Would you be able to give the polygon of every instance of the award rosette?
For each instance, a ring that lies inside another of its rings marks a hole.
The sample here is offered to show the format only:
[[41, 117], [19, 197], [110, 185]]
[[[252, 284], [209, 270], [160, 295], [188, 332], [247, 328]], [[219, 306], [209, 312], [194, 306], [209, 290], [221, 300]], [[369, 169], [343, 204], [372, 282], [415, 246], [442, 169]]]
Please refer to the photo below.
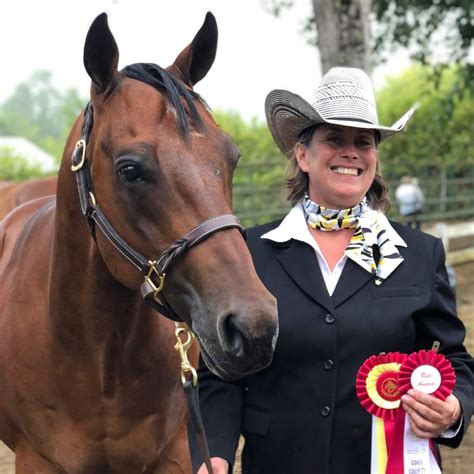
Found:
[[[404, 394], [411, 388], [444, 400], [452, 393], [456, 381], [455, 373], [449, 360], [434, 350], [421, 350], [408, 356], [400, 368], [398, 381], [400, 393]], [[429, 474], [437, 474], [441, 472], [434, 453], [433, 444], [430, 440], [419, 438], [411, 432], [407, 415], [400, 408], [400, 413], [396, 423], [398, 427], [395, 431], [403, 432], [403, 449], [397, 448], [400, 454], [395, 457], [392, 471], [390, 459], [387, 468], [387, 472], [421, 472]], [[400, 462], [399, 456], [403, 456], [403, 462]]]
[[455, 384], [456, 377], [450, 361], [440, 354], [432, 350], [421, 350], [411, 354], [404, 362], [400, 368], [399, 377], [399, 387], [402, 394], [407, 392], [411, 388], [434, 396], [444, 401], [452, 392]]
[[371, 474], [385, 474], [389, 454], [393, 436], [395, 422], [400, 404], [401, 393], [399, 389], [399, 370], [407, 356], [397, 352], [370, 356], [361, 366], [356, 377], [356, 392], [361, 404], [372, 416], [371, 457]]

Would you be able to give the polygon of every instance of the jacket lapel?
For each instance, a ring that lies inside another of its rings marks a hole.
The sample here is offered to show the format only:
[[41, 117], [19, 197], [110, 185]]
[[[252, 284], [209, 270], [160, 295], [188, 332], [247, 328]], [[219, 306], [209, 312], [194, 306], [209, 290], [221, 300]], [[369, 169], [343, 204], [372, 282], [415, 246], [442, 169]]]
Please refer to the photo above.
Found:
[[334, 292], [332, 296], [332, 300], [335, 308], [340, 305], [371, 280], [374, 286], [375, 285], [373, 275], [364, 269], [349, 258], [348, 258]]
[[285, 271], [294, 282], [300, 289], [317, 303], [322, 306], [328, 311], [334, 312], [334, 305], [329, 295], [319, 267], [318, 261], [313, 249], [307, 244], [298, 241], [292, 240], [288, 247], [282, 248], [281, 252], [277, 255], [277, 259]]

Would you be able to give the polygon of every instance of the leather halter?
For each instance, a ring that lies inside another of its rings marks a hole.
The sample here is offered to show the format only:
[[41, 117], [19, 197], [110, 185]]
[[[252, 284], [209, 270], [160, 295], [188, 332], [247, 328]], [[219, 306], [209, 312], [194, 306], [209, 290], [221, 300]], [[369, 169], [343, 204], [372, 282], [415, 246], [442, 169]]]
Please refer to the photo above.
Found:
[[[109, 222], [98, 205], [94, 196], [92, 179], [86, 156], [86, 149], [93, 123], [93, 109], [92, 102], [89, 102], [84, 112], [84, 119], [81, 131], [81, 135], [72, 154], [72, 164], [71, 168], [75, 173], [78, 192], [82, 213], [87, 219], [90, 230], [95, 239], [96, 224], [117, 251], [144, 275], [144, 281], [141, 286], [141, 293], [146, 303], [171, 320], [181, 322], [183, 321], [170, 306], [161, 292], [165, 283], [166, 272], [175, 259], [186, 250], [198, 244], [216, 232], [227, 229], [236, 228], [245, 236], [245, 230], [238, 220], [234, 215], [228, 214], [210, 218], [197, 225], [181, 238], [176, 240], [155, 259], [148, 259], [128, 244], [115, 230]], [[158, 284], [153, 280], [158, 277]]]

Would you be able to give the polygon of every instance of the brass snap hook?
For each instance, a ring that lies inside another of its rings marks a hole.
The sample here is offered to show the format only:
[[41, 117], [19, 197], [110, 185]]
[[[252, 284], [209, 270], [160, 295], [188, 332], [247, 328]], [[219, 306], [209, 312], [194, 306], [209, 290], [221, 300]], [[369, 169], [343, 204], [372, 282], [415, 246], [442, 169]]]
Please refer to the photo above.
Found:
[[[191, 376], [193, 388], [197, 386], [198, 378], [196, 370], [191, 364], [188, 358], [187, 354], [189, 349], [192, 345], [195, 337], [194, 335], [187, 325], [182, 326], [180, 323], [175, 323], [176, 325], [175, 336], [176, 334], [177, 341], [174, 347], [179, 353], [181, 361], [181, 380], [184, 385], [187, 381], [186, 374], [190, 372]], [[182, 336], [187, 337], [183, 342]]]

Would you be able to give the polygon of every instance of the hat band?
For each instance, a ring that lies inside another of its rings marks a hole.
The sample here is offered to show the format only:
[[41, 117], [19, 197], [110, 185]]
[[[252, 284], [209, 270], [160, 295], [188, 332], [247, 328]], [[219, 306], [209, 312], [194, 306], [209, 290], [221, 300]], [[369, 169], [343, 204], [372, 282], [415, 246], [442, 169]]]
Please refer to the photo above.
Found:
[[378, 126], [378, 125], [368, 120], [361, 119], [357, 118], [341, 117], [324, 117], [325, 120], [338, 120], [342, 121], [361, 122], [366, 123], [371, 125]]

